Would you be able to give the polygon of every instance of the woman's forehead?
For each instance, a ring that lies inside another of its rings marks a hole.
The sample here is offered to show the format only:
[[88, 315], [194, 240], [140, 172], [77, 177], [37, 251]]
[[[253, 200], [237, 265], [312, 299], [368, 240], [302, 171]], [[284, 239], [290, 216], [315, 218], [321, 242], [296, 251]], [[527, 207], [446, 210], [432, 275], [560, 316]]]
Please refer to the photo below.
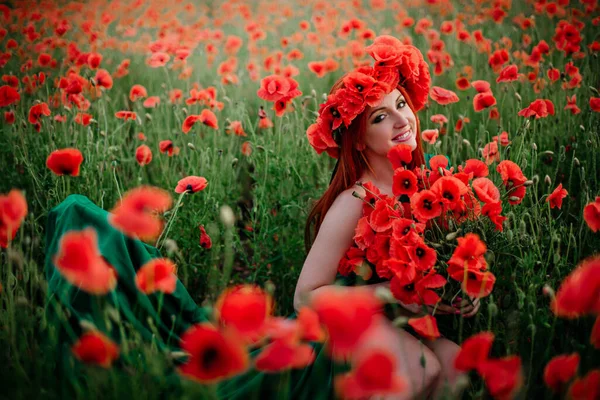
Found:
[[383, 104], [395, 102], [398, 97], [403, 94], [396, 88], [395, 89], [382, 98], [378, 104], [372, 107], [369, 106], [365, 109], [369, 110], [377, 108]]

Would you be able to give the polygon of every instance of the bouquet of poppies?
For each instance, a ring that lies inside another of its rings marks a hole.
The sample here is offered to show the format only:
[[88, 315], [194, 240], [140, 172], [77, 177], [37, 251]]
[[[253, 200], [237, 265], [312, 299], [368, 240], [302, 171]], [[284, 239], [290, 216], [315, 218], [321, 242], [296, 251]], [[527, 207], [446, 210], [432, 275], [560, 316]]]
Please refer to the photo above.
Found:
[[[392, 295], [402, 303], [434, 306], [441, 300], [449, 300], [459, 294], [461, 290], [470, 296], [480, 298], [490, 295], [495, 282], [495, 276], [490, 272], [485, 256], [488, 247], [478, 234], [467, 230], [479, 224], [493, 224], [497, 231], [503, 231], [502, 200], [504, 196], [512, 206], [521, 202], [526, 193], [526, 189], [532, 182], [527, 180], [518, 165], [506, 159], [497, 165], [496, 171], [501, 177], [504, 187], [502, 191], [488, 177], [490, 172], [486, 163], [476, 159], [470, 159], [456, 169], [448, 167], [448, 159], [443, 156], [434, 156], [430, 161], [429, 169], [422, 166], [412, 170], [406, 169], [411, 161], [411, 148], [401, 143], [390, 150], [388, 157], [394, 168], [392, 197], [382, 193], [371, 182], [359, 183], [365, 192], [362, 214], [355, 229], [354, 242], [339, 262], [338, 270], [344, 277], [354, 273], [366, 281], [374, 278], [373, 273], [382, 279], [389, 279]], [[457, 243], [449, 259], [443, 261], [436, 250], [442, 237], [451, 242], [457, 237]]]

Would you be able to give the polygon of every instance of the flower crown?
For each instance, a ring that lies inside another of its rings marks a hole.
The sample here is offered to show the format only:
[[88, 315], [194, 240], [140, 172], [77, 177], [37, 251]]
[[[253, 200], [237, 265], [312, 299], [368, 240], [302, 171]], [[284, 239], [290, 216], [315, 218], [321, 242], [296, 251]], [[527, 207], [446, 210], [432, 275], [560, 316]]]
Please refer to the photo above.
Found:
[[366, 106], [376, 106], [384, 96], [393, 91], [396, 87], [401, 86], [407, 91], [414, 107], [414, 112], [420, 110], [426, 102], [428, 97], [431, 81], [428, 65], [424, 60], [422, 54], [415, 46], [405, 45], [399, 40], [389, 35], [382, 35], [374, 39], [374, 43], [365, 49], [373, 58], [375, 62], [373, 66], [361, 66], [348, 73], [343, 79], [344, 87], [329, 95], [326, 101], [320, 105], [317, 121], [309, 127], [306, 133], [311, 146], [320, 154], [325, 151], [333, 158], [338, 158], [339, 152], [338, 144], [340, 135], [344, 129], [349, 127], [354, 119], [365, 110]]

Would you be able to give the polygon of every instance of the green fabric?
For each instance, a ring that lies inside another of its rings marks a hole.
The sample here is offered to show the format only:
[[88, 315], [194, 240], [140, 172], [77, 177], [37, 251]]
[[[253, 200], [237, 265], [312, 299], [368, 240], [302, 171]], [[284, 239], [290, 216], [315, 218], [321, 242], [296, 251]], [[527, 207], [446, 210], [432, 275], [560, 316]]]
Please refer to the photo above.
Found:
[[[92, 323], [104, 333], [109, 335], [123, 348], [123, 339], [132, 333], [140, 335], [144, 341], [155, 343], [161, 349], [176, 350], [179, 343], [179, 335], [191, 325], [209, 320], [208, 312], [195, 304], [183, 284], [178, 280], [174, 294], [164, 295], [158, 316], [160, 294], [147, 296], [136, 288], [134, 278], [137, 270], [148, 261], [161, 255], [157, 249], [138, 240], [128, 238], [108, 223], [108, 213], [82, 195], [70, 195], [60, 204], [50, 211], [46, 231], [46, 248], [45, 273], [48, 284], [47, 306], [46, 310], [49, 324], [58, 330], [59, 346], [59, 362], [57, 374], [62, 379], [75, 376], [70, 347], [82, 332], [81, 321]], [[324, 344], [312, 343], [315, 349], [316, 358], [313, 364], [304, 369], [272, 374], [259, 372], [252, 369], [245, 373], [220, 383], [217, 388], [220, 399], [278, 399], [282, 398], [301, 399], [320, 399], [333, 398], [333, 376], [350, 369], [347, 365], [334, 363], [328, 358]], [[92, 227], [97, 231], [99, 251], [117, 271], [118, 281], [117, 288], [106, 296], [92, 296], [69, 284], [55, 267], [52, 261], [58, 250], [59, 241], [63, 234], [71, 230], [82, 230], [87, 227]], [[260, 348], [251, 352], [252, 359], [262, 352]], [[179, 379], [177, 375], [168, 373], [170, 382]], [[127, 334], [122, 330], [127, 327]]]

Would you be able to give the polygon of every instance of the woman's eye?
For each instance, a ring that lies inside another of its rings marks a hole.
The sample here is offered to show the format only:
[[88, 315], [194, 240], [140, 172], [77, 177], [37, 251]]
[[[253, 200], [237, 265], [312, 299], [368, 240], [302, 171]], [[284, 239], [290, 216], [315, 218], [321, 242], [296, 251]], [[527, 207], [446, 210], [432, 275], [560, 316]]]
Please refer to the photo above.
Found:
[[398, 108], [403, 108], [406, 104], [406, 102], [402, 100], [402, 102], [401, 100], [398, 104]]
[[384, 116], [384, 114], [381, 114], [377, 116], [373, 121], [373, 123], [378, 123], [382, 121]]

